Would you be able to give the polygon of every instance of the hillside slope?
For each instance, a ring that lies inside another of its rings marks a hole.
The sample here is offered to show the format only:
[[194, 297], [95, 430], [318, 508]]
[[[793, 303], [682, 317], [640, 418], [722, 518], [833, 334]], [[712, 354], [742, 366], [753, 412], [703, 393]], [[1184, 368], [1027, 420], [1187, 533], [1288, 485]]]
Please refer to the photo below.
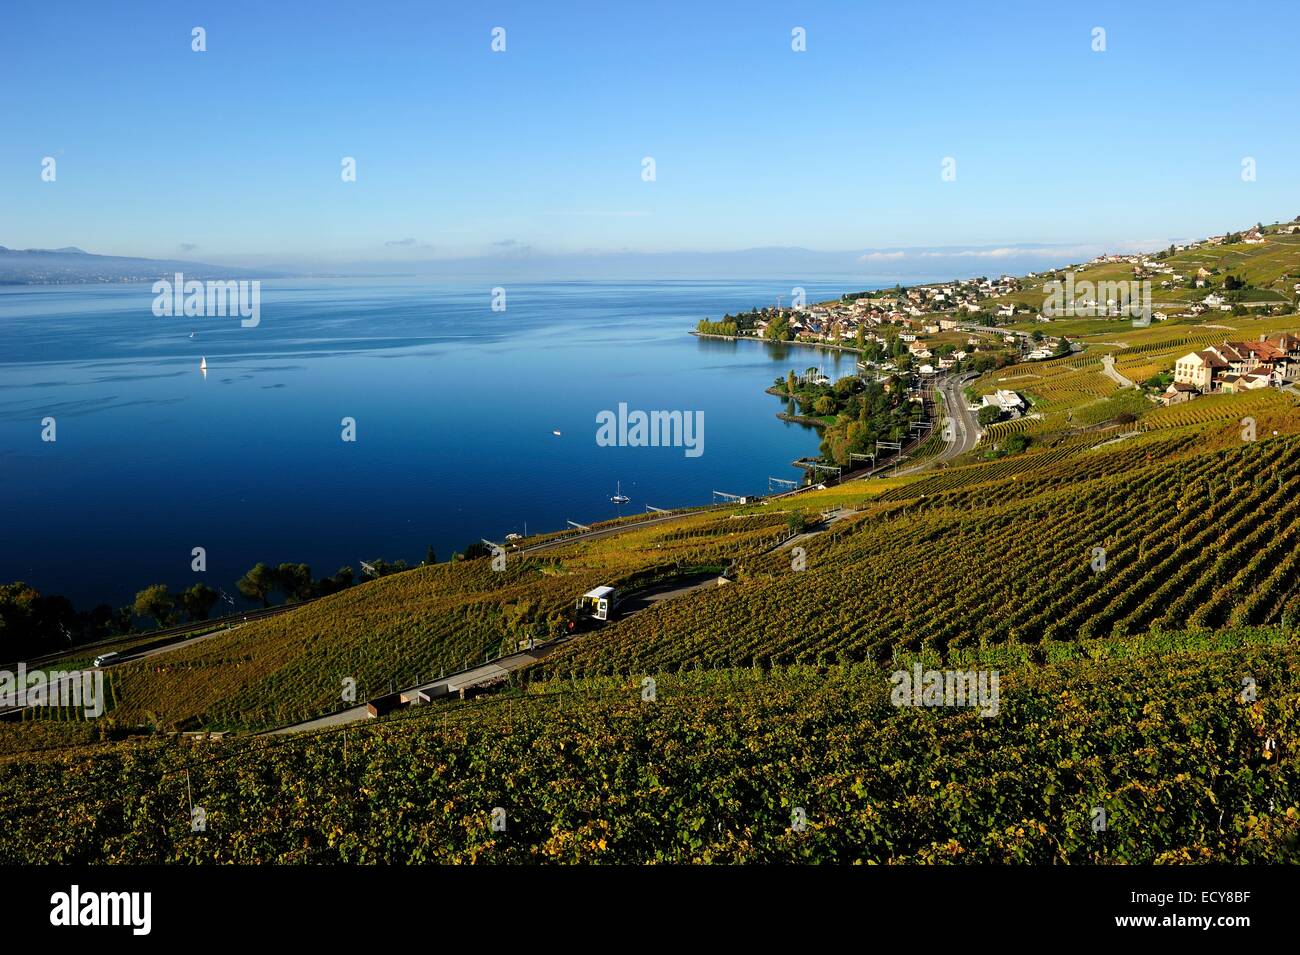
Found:
[[[1294, 741], [1300, 726], [1300, 655], [1293, 632], [1273, 630], [1095, 644], [1057, 664], [1013, 666], [1002, 674], [996, 718], [962, 707], [895, 707], [886, 673], [871, 666], [710, 671], [659, 677], [654, 702], [645, 702], [641, 677], [536, 684], [527, 693], [426, 709], [375, 724], [305, 736], [188, 743], [174, 740], [86, 747], [0, 760], [0, 856], [20, 862], [776, 862], [1300, 862], [1300, 786]], [[206, 833], [190, 834], [189, 797], [206, 812]], [[1257, 700], [1241, 698], [1246, 676], [1255, 680]], [[1099, 808], [1107, 813], [1104, 831], [1094, 829]]]

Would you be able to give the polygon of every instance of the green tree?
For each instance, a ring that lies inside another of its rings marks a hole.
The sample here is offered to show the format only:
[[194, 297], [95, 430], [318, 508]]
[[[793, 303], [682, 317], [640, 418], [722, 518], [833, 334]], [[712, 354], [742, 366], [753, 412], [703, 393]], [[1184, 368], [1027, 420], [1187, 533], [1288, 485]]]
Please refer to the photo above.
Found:
[[236, 582], [236, 586], [242, 595], [252, 600], [260, 601], [263, 607], [269, 606], [269, 598], [271, 593], [278, 589], [278, 583], [275, 570], [264, 563], [259, 562]]
[[427, 565], [432, 565], [437, 563], [437, 558], [436, 553], [432, 545], [428, 545], [424, 562]]
[[179, 594], [179, 604], [181, 609], [191, 621], [207, 620], [220, 597], [218, 592], [203, 582], [199, 582]]
[[995, 405], [986, 405], [980, 409], [977, 415], [977, 420], [980, 426], [988, 426], [998, 421], [1001, 417], [1001, 410]]
[[165, 584], [153, 584], [138, 592], [134, 600], [133, 609], [136, 616], [153, 618], [158, 628], [170, 625], [174, 619], [173, 612], [175, 601]]
[[315, 589], [317, 595], [324, 596], [344, 590], [353, 585], [354, 581], [354, 570], [349, 566], [341, 567], [333, 576], [324, 578], [317, 582]]
[[311, 568], [306, 564], [281, 563], [275, 573], [277, 588], [282, 592], [286, 603], [307, 600], [313, 596], [314, 586]]

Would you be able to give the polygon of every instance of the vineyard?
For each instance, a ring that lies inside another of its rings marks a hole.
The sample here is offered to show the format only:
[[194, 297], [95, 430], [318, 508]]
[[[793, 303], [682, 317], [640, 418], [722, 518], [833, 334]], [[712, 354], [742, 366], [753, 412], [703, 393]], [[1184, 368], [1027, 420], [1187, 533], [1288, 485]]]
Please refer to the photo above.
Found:
[[[1163, 323], [1135, 330], [1126, 322], [1108, 322], [1105, 327], [1081, 338], [1085, 350], [1066, 357], [1014, 366], [985, 374], [973, 387], [974, 394], [983, 395], [1000, 388], [1015, 389], [1035, 399], [1035, 411], [1063, 425], [1066, 420], [1087, 421], [1079, 416], [1085, 406], [1103, 404], [1102, 399], [1122, 400], [1129, 393], [1102, 372], [1102, 357], [1114, 356], [1116, 372], [1140, 384], [1159, 372], [1171, 370], [1176, 360], [1191, 351], [1228, 340], [1239, 341], [1296, 329], [1296, 317], [1256, 318], [1225, 316], [1197, 324]], [[1138, 414], [1142, 409], [1135, 404], [1123, 409]]]
[[734, 557], [770, 547], [784, 535], [786, 514], [778, 510], [738, 517], [726, 511], [699, 514], [590, 541], [576, 541], [535, 557], [508, 556], [504, 572], [493, 571], [489, 559], [432, 565], [371, 581], [274, 618], [252, 622], [190, 646], [110, 670], [109, 689], [120, 703], [111, 714], [115, 723], [193, 727], [254, 728], [294, 722], [342, 707], [343, 680], [356, 680], [359, 700], [420, 683], [496, 656], [530, 636], [541, 641], [562, 633], [564, 612], [578, 595], [601, 583], [619, 584], [649, 569], [672, 563], [727, 565]]
[[[543, 642], [560, 634], [575, 596], [601, 583], [622, 585], [658, 568], [709, 565], [736, 569], [735, 586], [657, 605], [558, 650], [546, 663], [547, 672], [569, 675], [610, 674], [628, 666], [663, 672], [689, 667], [880, 661], [923, 647], [949, 653], [969, 645], [1040, 644], [1162, 627], [1268, 623], [1278, 620], [1292, 591], [1294, 510], [1287, 501], [1300, 480], [1297, 448], [1300, 415], [1290, 397], [1270, 390], [1146, 411], [1135, 425], [1060, 435], [1036, 433], [1031, 450], [990, 461], [949, 467], [910, 477], [862, 481], [762, 504], [710, 510], [596, 539], [569, 541], [534, 556], [511, 555], [503, 572], [492, 571], [488, 559], [433, 565], [372, 581], [274, 618], [259, 620], [166, 654], [110, 669], [111, 725], [243, 729], [282, 725], [341, 709], [344, 680], [355, 680], [360, 700], [421, 683], [502, 654], [529, 637]], [[792, 572], [789, 552], [768, 553], [786, 536], [792, 511], [810, 517], [835, 506], [855, 512], [806, 544], [807, 570]], [[1242, 442], [1240, 420], [1257, 418], [1259, 442]], [[1089, 563], [1095, 546], [1107, 549], [1107, 570], [1094, 573]]]
[[[534, 683], [526, 692], [418, 711], [373, 724], [305, 736], [193, 742], [174, 737], [0, 758], [0, 856], [13, 861], [57, 863], [439, 863], [600, 862], [1151, 863], [1300, 861], [1300, 788], [1294, 739], [1300, 728], [1300, 654], [1290, 631], [1192, 639], [1192, 648], [1152, 650], [1124, 642], [1103, 654], [1001, 672], [998, 715], [985, 719], [969, 708], [893, 706], [887, 672], [866, 666], [703, 671], [658, 677], [654, 701], [645, 701], [641, 676]], [[190, 833], [190, 799], [205, 812], [206, 832]], [[1104, 831], [1093, 831], [1098, 808], [1108, 815]], [[1243, 700], [1244, 678], [1254, 680], [1255, 698]]]
[[[806, 570], [794, 571], [787, 553], [741, 562], [738, 583], [699, 600], [665, 605], [605, 629], [600, 640], [574, 643], [550, 658], [544, 666], [558, 675], [616, 672], [628, 666], [653, 672], [691, 667], [886, 661], [901, 651], [932, 650], [940, 654], [971, 645], [1036, 644], [1165, 628], [1274, 622], [1299, 586], [1300, 551], [1294, 540], [1300, 514], [1300, 437], [1269, 438], [1219, 450], [1198, 450], [1198, 437], [1185, 429], [1134, 438], [1084, 453], [1065, 447], [947, 472], [886, 492], [807, 547]], [[1105, 549], [1105, 567], [1095, 568], [1096, 547]]]

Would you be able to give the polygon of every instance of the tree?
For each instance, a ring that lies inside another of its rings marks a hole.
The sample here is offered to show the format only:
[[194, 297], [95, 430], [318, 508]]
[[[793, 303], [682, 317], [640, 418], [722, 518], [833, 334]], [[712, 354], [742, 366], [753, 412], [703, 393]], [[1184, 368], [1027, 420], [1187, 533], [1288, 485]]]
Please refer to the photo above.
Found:
[[117, 608], [112, 615], [112, 628], [114, 633], [126, 635], [134, 632], [133, 607], [129, 605]]
[[179, 604], [181, 609], [191, 621], [207, 620], [220, 597], [218, 592], [203, 582], [199, 582], [179, 594]]
[[41, 596], [37, 590], [23, 581], [0, 585], [0, 654], [4, 654], [6, 659], [21, 657], [44, 642], [34, 630], [35, 607]]
[[980, 426], [985, 426], [990, 425], [998, 421], [1001, 417], [1001, 410], [995, 405], [986, 405], [980, 409], [977, 415], [977, 420]]
[[330, 577], [323, 578], [316, 583], [314, 590], [318, 596], [325, 596], [342, 591], [353, 585], [354, 581], [354, 572], [351, 567], [346, 566], [339, 569], [335, 574]]
[[277, 588], [282, 592], [286, 603], [310, 599], [313, 595], [314, 587], [311, 569], [307, 564], [281, 563], [275, 573]]
[[236, 582], [236, 586], [242, 595], [252, 600], [260, 601], [263, 607], [269, 606], [269, 595], [277, 589], [276, 571], [264, 563], [259, 562]]
[[173, 610], [175, 606], [175, 601], [165, 584], [153, 584], [138, 592], [133, 605], [134, 612], [138, 617], [152, 617], [159, 628], [170, 625], [174, 620]]
[[436, 552], [431, 544], [427, 548], [426, 554], [424, 562], [427, 565], [432, 565], [437, 563], [437, 559]]
[[794, 371], [791, 369], [786, 380], [787, 395], [793, 396], [795, 393], [797, 385], [797, 379]]

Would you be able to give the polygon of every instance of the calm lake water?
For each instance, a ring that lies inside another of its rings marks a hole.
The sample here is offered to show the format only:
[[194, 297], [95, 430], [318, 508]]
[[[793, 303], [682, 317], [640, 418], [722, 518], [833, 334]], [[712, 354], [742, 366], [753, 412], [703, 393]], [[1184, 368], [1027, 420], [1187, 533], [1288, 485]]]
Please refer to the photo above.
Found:
[[[587, 523], [645, 509], [709, 503], [712, 491], [763, 492], [769, 476], [797, 479], [791, 460], [817, 450], [816, 432], [775, 419], [782, 403], [763, 392], [778, 374], [817, 365], [831, 375], [852, 373], [852, 358], [813, 350], [696, 339], [687, 333], [697, 320], [788, 298], [793, 282], [546, 283], [508, 286], [506, 312], [491, 311], [489, 284], [465, 287], [400, 280], [264, 281], [259, 326], [246, 330], [233, 318], [157, 318], [149, 285], [7, 288], [0, 296], [0, 581], [25, 580], [45, 593], [64, 593], [83, 609], [99, 602], [122, 604], [147, 583], [189, 586], [192, 547], [207, 548], [207, 583], [227, 589], [254, 562], [306, 561], [318, 576], [377, 557], [418, 562], [432, 543], [441, 559], [475, 539], [562, 528], [567, 519]], [[595, 415], [622, 402], [632, 409], [704, 412], [704, 454], [688, 458], [682, 448], [599, 447]], [[848, 280], [805, 287], [811, 301], [864, 287]], [[56, 419], [57, 441], [42, 442], [42, 418]], [[341, 440], [343, 417], [356, 419], [356, 443]], [[632, 502], [620, 508], [609, 501], [618, 481]]]

